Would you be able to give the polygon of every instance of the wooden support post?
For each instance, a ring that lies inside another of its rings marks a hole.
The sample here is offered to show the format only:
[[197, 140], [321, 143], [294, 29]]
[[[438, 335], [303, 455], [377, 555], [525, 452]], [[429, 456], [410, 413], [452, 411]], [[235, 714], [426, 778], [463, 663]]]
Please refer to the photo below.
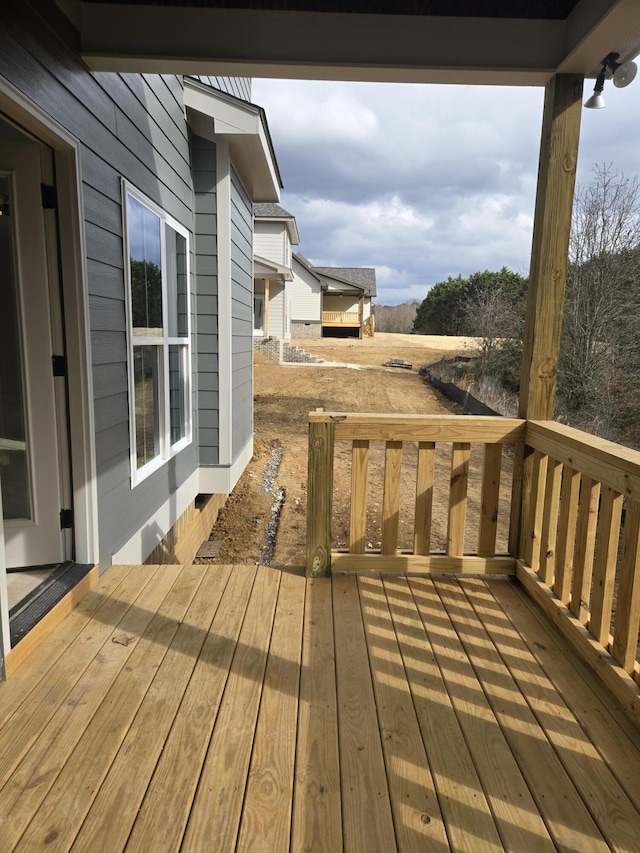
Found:
[[264, 333], [264, 337], [269, 337], [269, 310], [270, 288], [270, 279], [265, 277], [264, 282], [264, 316], [263, 321]]
[[[552, 77], [546, 88], [538, 177], [520, 388], [519, 416], [531, 420], [553, 420], [564, 303], [564, 296], [580, 128], [583, 77], [576, 74], [563, 74]], [[532, 511], [530, 490], [533, 470], [533, 456], [521, 448], [515, 457], [510, 546], [513, 554], [526, 553], [523, 549], [521, 518], [529, 519]]]
[[331, 529], [335, 424], [331, 422], [315, 422], [309, 424], [308, 488], [307, 503], [307, 550], [306, 577], [330, 576], [331, 572]]

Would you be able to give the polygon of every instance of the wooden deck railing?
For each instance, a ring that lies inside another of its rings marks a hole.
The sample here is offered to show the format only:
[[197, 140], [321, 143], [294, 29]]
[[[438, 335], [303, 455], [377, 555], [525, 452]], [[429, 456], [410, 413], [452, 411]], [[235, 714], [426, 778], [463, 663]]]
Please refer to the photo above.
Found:
[[[307, 561], [307, 573], [313, 576], [328, 574], [333, 564], [336, 569], [494, 573], [515, 572], [515, 558], [507, 554], [496, 554], [496, 538], [502, 454], [502, 445], [524, 442], [525, 421], [502, 418], [480, 417], [361, 414], [341, 414], [316, 412], [310, 414]], [[331, 532], [334, 459], [334, 444], [341, 440], [351, 442], [351, 479], [349, 540], [347, 551], [332, 547]], [[448, 494], [446, 547], [443, 553], [432, 548], [431, 531], [435, 452], [438, 443], [451, 444], [451, 463]], [[384, 442], [385, 460], [381, 522], [380, 549], [367, 548], [366, 524], [367, 520], [370, 442]], [[398, 544], [402, 455], [407, 443], [411, 443], [417, 455], [413, 508], [413, 549], [400, 551]], [[481, 482], [482, 497], [477, 530], [468, 530], [467, 509], [470, 449], [476, 443], [484, 446]], [[465, 552], [465, 539], [477, 542], [476, 550]]]
[[[554, 422], [466, 416], [440, 417], [369, 414], [338, 414], [319, 411], [310, 414], [307, 549], [307, 575], [328, 575], [332, 569], [388, 571], [502, 573], [515, 573], [528, 591], [635, 716], [640, 715], [640, 667], [638, 654], [640, 621], [640, 453]], [[524, 444], [524, 454], [533, 455], [532, 476], [514, 496], [523, 509], [513, 514], [519, 529], [509, 531], [510, 553], [496, 554], [496, 534], [499, 503], [501, 518], [510, 517], [499, 494], [504, 444]], [[351, 443], [351, 489], [348, 497], [350, 521], [347, 549], [332, 547], [332, 510], [335, 443], [343, 440]], [[445, 442], [451, 459], [448, 483], [438, 483], [447, 490], [445, 551], [432, 548], [432, 514], [436, 447]], [[384, 442], [384, 472], [382, 488], [380, 548], [371, 547], [367, 526], [371, 442]], [[416, 460], [413, 472], [413, 549], [399, 550], [401, 462], [409, 443]], [[470, 529], [467, 515], [470, 449], [476, 444], [485, 446], [479, 481], [481, 498], [475, 529]], [[478, 544], [475, 551], [464, 548], [472, 541]]]
[[337, 311], [322, 311], [322, 325], [338, 325], [359, 326], [361, 321], [360, 315], [358, 311], [343, 312]]
[[597, 666], [603, 650], [608, 651], [622, 670], [639, 682], [638, 635], [640, 624], [640, 453], [555, 422], [529, 421], [526, 432], [527, 452], [533, 453], [533, 475], [523, 521], [522, 549], [517, 574], [530, 592], [558, 622], [565, 632], [572, 632]]

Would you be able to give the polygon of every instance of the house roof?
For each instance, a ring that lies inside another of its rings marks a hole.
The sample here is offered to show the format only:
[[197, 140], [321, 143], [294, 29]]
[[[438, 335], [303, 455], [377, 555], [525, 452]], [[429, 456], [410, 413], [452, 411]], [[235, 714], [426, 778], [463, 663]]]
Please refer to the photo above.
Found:
[[276, 203], [255, 203], [253, 209], [255, 220], [267, 220], [284, 222], [289, 233], [290, 240], [293, 245], [298, 245], [300, 240], [295, 216]]
[[292, 272], [290, 268], [283, 266], [263, 257], [258, 255], [254, 255], [254, 278], [266, 277], [271, 278], [278, 278], [284, 281], [289, 281], [293, 280]]
[[327, 277], [340, 283], [347, 284], [362, 290], [365, 296], [373, 297], [377, 296], [376, 287], [376, 279], [375, 268], [318, 267], [312, 264], [300, 251], [292, 256], [309, 271], [322, 281]]
[[280, 205], [276, 203], [255, 203], [253, 207], [254, 211], [254, 216], [258, 218], [295, 219], [294, 216]]
[[189, 77], [184, 80], [184, 101], [189, 124], [194, 133], [212, 141], [223, 139], [229, 144], [229, 150], [235, 166], [252, 199], [278, 200], [282, 182], [267, 123], [266, 114], [263, 108], [216, 89], [194, 77]]
[[322, 283], [322, 280], [320, 276], [316, 271], [311, 263], [302, 253], [298, 252], [299, 253], [293, 253], [292, 260], [294, 263], [297, 262], [302, 266], [317, 280]]
[[376, 274], [374, 268], [356, 268], [334, 267], [313, 267], [314, 271], [322, 276], [326, 276], [348, 284], [353, 285], [363, 290], [365, 296], [376, 297]]

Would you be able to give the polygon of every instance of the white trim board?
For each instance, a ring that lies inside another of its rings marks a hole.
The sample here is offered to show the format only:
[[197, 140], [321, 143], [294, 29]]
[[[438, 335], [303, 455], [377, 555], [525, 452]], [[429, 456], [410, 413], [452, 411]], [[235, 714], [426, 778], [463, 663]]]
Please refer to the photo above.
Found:
[[159, 509], [144, 522], [144, 526], [140, 529], [116, 552], [111, 554], [111, 564], [119, 565], [126, 564], [137, 565], [143, 563], [151, 553], [161, 542], [177, 521], [193, 502], [200, 491], [199, 486], [199, 473], [197, 469], [190, 476], [162, 505]]
[[253, 436], [231, 465], [207, 466], [200, 466], [199, 471], [199, 492], [203, 494], [230, 494], [253, 456]]
[[141, 564], [158, 545], [199, 494], [230, 494], [254, 454], [252, 437], [234, 462], [227, 466], [201, 467], [195, 471], [191, 475], [145, 523], [119, 550], [111, 555], [111, 564]]
[[260, 107], [231, 97], [195, 80], [184, 78], [184, 101], [188, 124], [195, 133], [214, 142], [225, 141], [229, 146], [231, 157], [238, 172], [254, 201], [276, 202], [280, 200], [280, 182], [273, 153], [267, 137], [264, 114]]
[[7, 80], [0, 75], [0, 110], [10, 119], [54, 150], [59, 213], [60, 261], [62, 267], [69, 390], [69, 408], [71, 431], [71, 454], [73, 477], [75, 559], [79, 562], [97, 564], [99, 560], [98, 545], [98, 509], [92, 369], [83, 208], [81, 192], [81, 146], [78, 140]]
[[[4, 529], [2, 524], [0, 524], [0, 680], [5, 679], [4, 660], [6, 655], [11, 648], [10, 637], [9, 610], [7, 581], [4, 544]], [[2, 517], [2, 495], [0, 489], [0, 520]]]
[[232, 351], [233, 346], [232, 333], [232, 274], [231, 251], [231, 186], [231, 167], [228, 144], [224, 142], [216, 142], [216, 206], [218, 265], [218, 363], [219, 399], [222, 403], [219, 408], [219, 460], [221, 465], [229, 465], [232, 461]]

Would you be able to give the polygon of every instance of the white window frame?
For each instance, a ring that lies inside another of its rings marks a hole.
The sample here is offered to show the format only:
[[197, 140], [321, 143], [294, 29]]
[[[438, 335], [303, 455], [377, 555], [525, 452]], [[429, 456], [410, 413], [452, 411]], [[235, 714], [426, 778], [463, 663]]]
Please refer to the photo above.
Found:
[[[131, 484], [132, 488], [165, 465], [167, 461], [192, 443], [193, 421], [191, 383], [191, 313], [190, 240], [188, 230], [126, 180], [122, 179], [122, 195], [124, 260], [126, 293], [127, 346]], [[129, 235], [128, 198], [134, 199], [160, 219], [160, 246], [162, 261], [162, 304], [163, 336], [137, 336], [133, 334], [132, 293]], [[146, 345], [160, 348], [158, 387], [159, 425], [159, 454], [139, 468], [137, 465], [135, 394], [134, 348]], [[185, 337], [169, 336], [169, 328], [166, 231], [167, 226], [186, 239], [186, 277], [187, 333]], [[185, 347], [184, 388], [185, 435], [175, 443], [171, 445], [169, 351], [171, 344]]]

